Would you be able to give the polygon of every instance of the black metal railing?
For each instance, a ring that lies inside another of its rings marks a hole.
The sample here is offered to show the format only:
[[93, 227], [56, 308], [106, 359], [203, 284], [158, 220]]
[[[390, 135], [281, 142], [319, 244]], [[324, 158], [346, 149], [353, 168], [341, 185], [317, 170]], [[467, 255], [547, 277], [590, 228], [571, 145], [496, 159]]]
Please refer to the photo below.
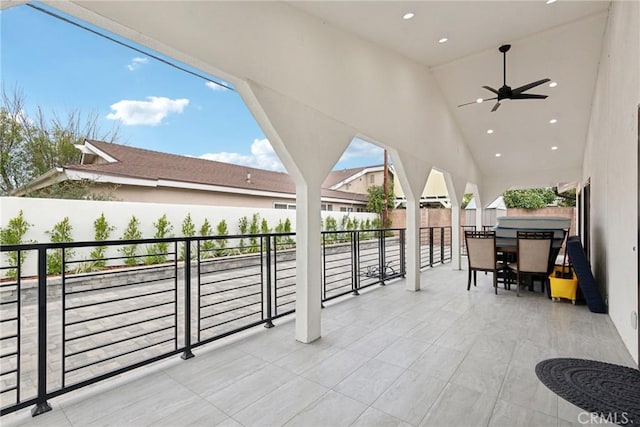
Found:
[[377, 229], [375, 230], [359, 230], [326, 232], [322, 232], [322, 261], [323, 265], [322, 300], [327, 301], [351, 293], [357, 296], [359, 290], [378, 284], [384, 285], [385, 281], [400, 277], [404, 277], [406, 269], [405, 260], [405, 229]]
[[[48, 399], [174, 355], [190, 358], [194, 348], [257, 325], [273, 326], [273, 319], [295, 312], [296, 265], [295, 233], [243, 235], [109, 241], [7, 245], [0, 248], [2, 258], [0, 290], [0, 362], [0, 406], [2, 415], [33, 405], [32, 415], [49, 411]], [[405, 272], [405, 229], [322, 232], [322, 302], [403, 276]], [[34, 278], [24, 277], [25, 255], [37, 271]]]
[[436, 264], [441, 264], [451, 260], [452, 254], [452, 241], [451, 226], [446, 226], [442, 227], [420, 227], [420, 268], [432, 267]]

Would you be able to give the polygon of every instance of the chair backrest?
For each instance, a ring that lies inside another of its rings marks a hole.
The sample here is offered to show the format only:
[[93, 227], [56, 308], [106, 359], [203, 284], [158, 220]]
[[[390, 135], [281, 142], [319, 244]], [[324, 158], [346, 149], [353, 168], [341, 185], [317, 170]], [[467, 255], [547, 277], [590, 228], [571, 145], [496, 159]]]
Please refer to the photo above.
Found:
[[518, 270], [522, 272], [535, 273], [547, 273], [549, 268], [549, 263], [554, 235], [553, 231], [517, 231], [517, 260]]
[[481, 269], [494, 270], [496, 267], [496, 246], [495, 231], [465, 231], [465, 239], [470, 269]]

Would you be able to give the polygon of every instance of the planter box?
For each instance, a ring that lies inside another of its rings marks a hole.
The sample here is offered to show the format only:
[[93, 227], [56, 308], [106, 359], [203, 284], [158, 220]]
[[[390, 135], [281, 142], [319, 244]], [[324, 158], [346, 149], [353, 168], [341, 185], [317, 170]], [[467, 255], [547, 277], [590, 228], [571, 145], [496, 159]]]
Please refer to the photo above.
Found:
[[[549, 277], [550, 282], [551, 296], [554, 301], [558, 301], [562, 298], [571, 300], [574, 305], [576, 300], [578, 281], [574, 271], [570, 267], [572, 278], [562, 278], [561, 275], [563, 267], [561, 266], [555, 266], [553, 272]], [[556, 277], [556, 273], [559, 273], [558, 277]]]

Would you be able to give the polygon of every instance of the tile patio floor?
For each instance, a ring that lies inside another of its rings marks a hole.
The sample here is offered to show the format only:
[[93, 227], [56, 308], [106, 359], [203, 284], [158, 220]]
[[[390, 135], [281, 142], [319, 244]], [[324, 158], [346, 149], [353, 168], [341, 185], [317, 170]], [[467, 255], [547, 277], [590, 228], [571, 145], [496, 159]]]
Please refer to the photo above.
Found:
[[32, 419], [27, 409], [1, 418], [1, 426], [178, 426], [187, 425], [218, 426], [498, 426], [578, 426], [580, 409], [557, 397], [536, 379], [534, 368], [538, 360], [560, 356], [587, 358], [631, 366], [635, 366], [608, 316], [590, 313], [586, 307], [552, 302], [539, 293], [526, 292], [518, 299], [513, 291], [500, 290], [497, 296], [493, 293], [490, 275], [478, 274], [478, 287], [466, 292], [466, 273], [445, 265], [422, 272], [423, 290], [416, 293], [405, 291], [403, 279], [329, 304], [323, 311], [323, 338], [309, 345], [295, 342], [293, 318], [279, 319], [272, 330], [259, 327], [194, 351], [197, 357], [184, 361], [176, 357], [50, 401], [55, 410]]

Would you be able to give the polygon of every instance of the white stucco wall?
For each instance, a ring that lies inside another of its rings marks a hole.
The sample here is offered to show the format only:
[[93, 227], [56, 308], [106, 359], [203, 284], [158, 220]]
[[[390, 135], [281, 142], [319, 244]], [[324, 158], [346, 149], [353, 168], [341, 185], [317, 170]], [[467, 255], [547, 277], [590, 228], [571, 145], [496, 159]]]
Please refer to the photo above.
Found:
[[[73, 228], [72, 233], [74, 241], [92, 241], [94, 237], [93, 223], [103, 212], [109, 224], [115, 227], [109, 240], [119, 240], [133, 214], [140, 220], [140, 230], [144, 238], [152, 238], [155, 231], [153, 224], [164, 214], [173, 226], [172, 235], [181, 236], [181, 226], [185, 217], [189, 212], [196, 227], [197, 234], [206, 217], [214, 231], [221, 220], [226, 219], [229, 234], [237, 234], [238, 219], [245, 215], [250, 222], [254, 213], [258, 213], [261, 219], [266, 219], [270, 228], [274, 229], [280, 220], [290, 219], [294, 232], [296, 224], [296, 210], [208, 206], [191, 204], [170, 204], [150, 203], [45, 199], [8, 197], [0, 197], [0, 227], [6, 227], [9, 220], [17, 216], [21, 209], [26, 221], [33, 225], [23, 240], [42, 243], [51, 241], [48, 232], [67, 215]], [[371, 213], [358, 213], [352, 212], [350, 216], [359, 220], [374, 219], [378, 215]], [[345, 212], [321, 212], [322, 219], [332, 215], [339, 224]], [[33, 274], [35, 270], [35, 257], [31, 256], [27, 260], [27, 274]]]
[[632, 313], [637, 310], [638, 292], [637, 240], [638, 156], [638, 106], [640, 102], [640, 1], [626, 2], [612, 2], [605, 35], [583, 166], [583, 183], [590, 179], [591, 185], [591, 261], [596, 279], [605, 285], [609, 308], [609, 314], [631, 354], [638, 362], [638, 331], [631, 326]]

